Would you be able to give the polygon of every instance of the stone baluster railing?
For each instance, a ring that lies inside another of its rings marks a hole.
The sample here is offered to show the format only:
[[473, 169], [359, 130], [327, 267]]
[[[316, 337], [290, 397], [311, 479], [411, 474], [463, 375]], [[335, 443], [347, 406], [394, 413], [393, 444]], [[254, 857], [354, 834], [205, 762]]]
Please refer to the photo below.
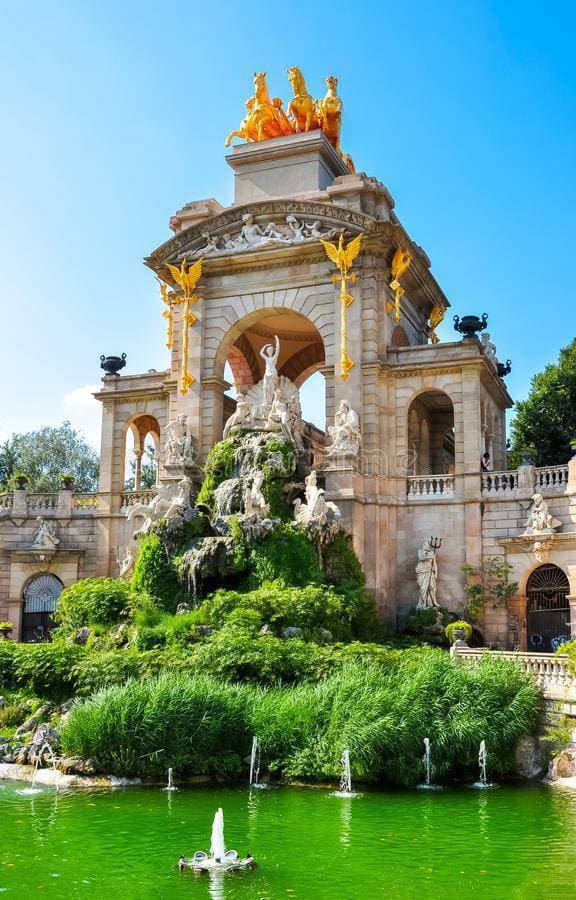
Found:
[[56, 510], [58, 507], [59, 497], [59, 493], [55, 492], [45, 493], [26, 493], [26, 500], [27, 510], [30, 512], [39, 512]]
[[73, 508], [79, 510], [90, 510], [98, 508], [98, 493], [79, 493], [73, 495]]
[[540, 493], [565, 492], [568, 482], [568, 465], [556, 466], [540, 467], [535, 469], [536, 492]]
[[422, 499], [426, 500], [444, 497], [453, 497], [455, 493], [455, 479], [453, 475], [426, 475], [422, 476], [410, 476], [407, 480], [407, 497], [414, 499]]
[[519, 666], [524, 673], [531, 676], [549, 699], [567, 699], [576, 700], [576, 678], [568, 669], [568, 656], [562, 655], [525, 653], [521, 652], [493, 651], [482, 649], [457, 649], [458, 657], [467, 664], [478, 664], [487, 653], [492, 657], [509, 660]]
[[126, 509], [139, 503], [148, 504], [157, 493], [153, 490], [143, 490], [139, 491], [128, 491], [122, 492], [121, 499], [121, 508]]
[[518, 485], [518, 473], [515, 469], [514, 471], [492, 472], [482, 474], [482, 495], [497, 495], [499, 496], [508, 495], [512, 496]]
[[0, 509], [9, 510], [13, 508], [13, 493], [2, 493], [0, 496]]

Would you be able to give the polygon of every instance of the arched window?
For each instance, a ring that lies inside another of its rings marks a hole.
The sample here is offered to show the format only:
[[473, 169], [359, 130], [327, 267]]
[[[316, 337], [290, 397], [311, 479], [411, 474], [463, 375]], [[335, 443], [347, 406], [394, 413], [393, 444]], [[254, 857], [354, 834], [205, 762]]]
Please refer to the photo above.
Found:
[[438, 390], [430, 390], [418, 395], [412, 403], [408, 412], [408, 450], [414, 454], [413, 475], [430, 475], [453, 474], [455, 458], [454, 433], [454, 411], [452, 402], [446, 393]]
[[158, 476], [158, 464], [160, 445], [160, 427], [158, 421], [152, 416], [144, 414], [137, 417], [129, 423], [126, 430], [124, 446], [124, 490], [133, 490], [150, 489], [156, 484]]
[[528, 650], [535, 652], [555, 652], [561, 644], [570, 638], [569, 582], [564, 572], [557, 565], [547, 564], [539, 567], [530, 575], [527, 585], [527, 608], [526, 621]]
[[52, 574], [39, 574], [31, 578], [24, 589], [24, 602], [22, 626], [22, 642], [40, 642], [49, 640], [51, 631], [54, 626], [52, 614], [56, 608], [57, 602], [63, 589], [63, 585], [59, 578]]

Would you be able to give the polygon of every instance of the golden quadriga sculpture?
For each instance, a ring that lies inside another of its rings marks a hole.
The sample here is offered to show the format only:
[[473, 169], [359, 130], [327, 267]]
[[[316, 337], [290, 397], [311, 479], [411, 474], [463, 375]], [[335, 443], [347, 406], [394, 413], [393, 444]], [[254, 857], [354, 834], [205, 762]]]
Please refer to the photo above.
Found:
[[167, 345], [171, 350], [173, 341], [173, 314], [174, 306], [183, 304], [182, 319], [182, 337], [180, 383], [180, 391], [184, 396], [195, 380], [188, 367], [189, 329], [197, 322], [197, 317], [190, 310], [190, 306], [198, 302], [199, 298], [194, 292], [198, 281], [201, 275], [203, 258], [200, 258], [195, 264], [188, 266], [184, 258], [179, 268], [168, 263], [165, 263], [174, 280], [182, 290], [182, 294], [169, 293], [165, 285], [160, 285], [162, 299], [168, 308], [163, 312], [163, 316], [168, 319]]
[[297, 65], [288, 69], [288, 76], [294, 95], [284, 113], [281, 98], [270, 98], [268, 91], [265, 72], [254, 73], [254, 96], [246, 100], [246, 114], [240, 125], [239, 129], [230, 133], [224, 145], [229, 146], [235, 136], [249, 142], [254, 142], [287, 135], [321, 129], [351, 172], [355, 171], [351, 157], [340, 150], [340, 139], [343, 104], [337, 93], [338, 78], [329, 75], [326, 81], [328, 91], [323, 99], [315, 100], [308, 91], [304, 77]]

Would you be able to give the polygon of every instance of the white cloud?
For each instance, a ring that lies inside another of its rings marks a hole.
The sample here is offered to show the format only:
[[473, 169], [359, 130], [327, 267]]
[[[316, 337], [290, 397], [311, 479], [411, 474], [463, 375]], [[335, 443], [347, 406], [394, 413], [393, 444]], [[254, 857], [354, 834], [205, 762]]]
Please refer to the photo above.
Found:
[[77, 388], [66, 394], [61, 402], [61, 407], [64, 418], [69, 420], [74, 428], [81, 432], [84, 438], [99, 452], [100, 449], [101, 415], [101, 404], [91, 395], [101, 389], [101, 384], [97, 383]]

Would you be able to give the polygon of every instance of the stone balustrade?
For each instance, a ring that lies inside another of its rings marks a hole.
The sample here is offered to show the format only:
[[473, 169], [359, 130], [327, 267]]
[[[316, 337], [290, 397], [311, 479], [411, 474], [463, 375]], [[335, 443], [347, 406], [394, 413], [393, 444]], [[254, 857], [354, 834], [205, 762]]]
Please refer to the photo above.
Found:
[[457, 657], [463, 662], [471, 665], [478, 664], [487, 653], [492, 657], [509, 660], [518, 665], [524, 673], [531, 676], [542, 690], [546, 699], [551, 700], [576, 701], [576, 676], [570, 673], [568, 666], [568, 657], [564, 655], [538, 654], [523, 652], [492, 651], [480, 648], [456, 648]]
[[72, 499], [73, 508], [77, 510], [90, 510], [98, 508], [98, 493], [80, 493], [73, 495], [73, 501]]
[[0, 496], [0, 509], [7, 510], [11, 510], [13, 507], [13, 493], [2, 493]]
[[126, 509], [139, 503], [148, 504], [157, 493], [153, 490], [141, 490], [137, 491], [128, 491], [122, 492], [121, 499], [121, 509]]
[[59, 497], [59, 492], [44, 492], [42, 493], [26, 493], [26, 503], [28, 512], [39, 513], [58, 509]]
[[506, 495], [513, 496], [518, 486], [518, 472], [515, 470], [511, 471], [482, 473], [482, 495]]
[[541, 467], [535, 469], [536, 485], [535, 484], [536, 491], [543, 494], [556, 492], [561, 493], [565, 491], [568, 484], [568, 465], [557, 466]]
[[426, 500], [432, 499], [453, 497], [455, 494], [455, 479], [453, 475], [424, 475], [422, 476], [410, 476], [407, 480], [407, 494], [408, 498]]

